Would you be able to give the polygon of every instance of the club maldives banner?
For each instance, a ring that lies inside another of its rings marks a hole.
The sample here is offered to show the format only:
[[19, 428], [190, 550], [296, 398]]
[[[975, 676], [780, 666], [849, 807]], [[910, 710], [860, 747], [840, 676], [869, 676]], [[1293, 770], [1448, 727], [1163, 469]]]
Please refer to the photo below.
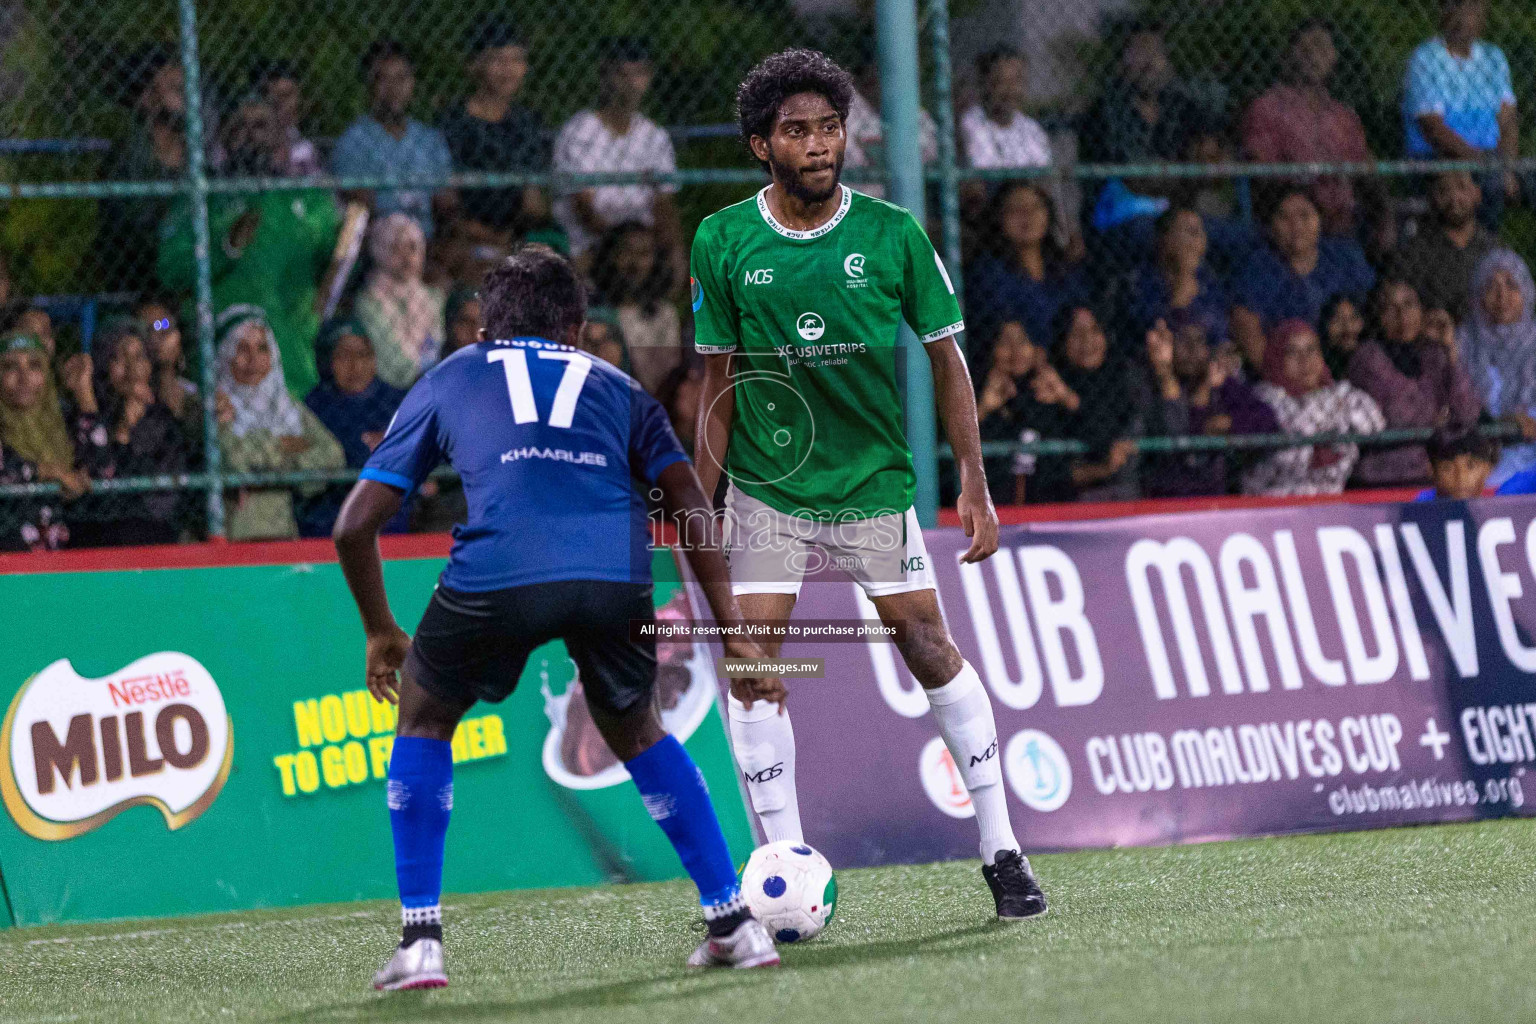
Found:
[[[1350, 829], [1531, 813], [1536, 721], [1536, 500], [1492, 499], [1465, 504], [1349, 505], [1159, 516], [1100, 522], [1004, 527], [998, 553], [980, 565], [958, 564], [969, 543], [957, 529], [926, 533], [946, 618], [959, 648], [985, 681], [996, 709], [999, 750], [1017, 831], [1027, 850], [1170, 843], [1315, 830]], [[801, 811], [807, 836], [840, 867], [976, 856], [973, 810], [920, 689], [890, 643], [789, 643], [783, 652], [825, 658], [825, 678], [791, 681]], [[807, 581], [795, 611], [796, 620], [875, 618], [874, 608], [847, 578], [829, 572]]]
[[[393, 859], [383, 790], [395, 723], [394, 707], [373, 700], [362, 686], [363, 633], [337, 566], [301, 563], [140, 571], [52, 572], [0, 576], [0, 603], [12, 612], [0, 664], [0, 925], [203, 912], [394, 895]], [[454, 737], [455, 806], [448, 841], [445, 887], [452, 892], [679, 877], [680, 865], [587, 715], [579, 679], [561, 644], [535, 652], [515, 693], [503, 704], [474, 707]], [[659, 643], [658, 694], [665, 724], [684, 740], [713, 786], [734, 854], [744, 860], [752, 841], [717, 707], [713, 662], [702, 643]], [[437, 557], [386, 561], [386, 578], [397, 615], [409, 628], [420, 618], [443, 562]], [[694, 613], [667, 551], [656, 555], [658, 618], [687, 622]]]

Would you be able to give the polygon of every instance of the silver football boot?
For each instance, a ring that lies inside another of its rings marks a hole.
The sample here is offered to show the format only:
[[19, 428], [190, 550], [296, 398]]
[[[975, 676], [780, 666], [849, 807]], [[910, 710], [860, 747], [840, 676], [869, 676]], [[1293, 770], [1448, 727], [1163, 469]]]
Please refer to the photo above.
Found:
[[748, 917], [730, 934], [722, 937], [707, 937], [687, 960], [689, 967], [726, 967], [739, 969], [776, 966], [781, 962], [773, 941], [766, 929], [757, 919]]
[[376, 990], [391, 991], [437, 988], [445, 987], [448, 983], [441, 940], [421, 937], [407, 946], [397, 948], [388, 962], [374, 975], [373, 986]]

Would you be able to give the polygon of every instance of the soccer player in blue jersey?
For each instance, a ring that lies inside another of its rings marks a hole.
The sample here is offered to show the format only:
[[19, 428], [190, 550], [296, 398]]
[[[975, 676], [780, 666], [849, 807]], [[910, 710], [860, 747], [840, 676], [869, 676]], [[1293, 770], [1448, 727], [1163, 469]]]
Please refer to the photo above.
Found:
[[[477, 700], [501, 701], [513, 690], [531, 651], [554, 638], [563, 640], [580, 673], [592, 717], [699, 889], [708, 936], [687, 962], [692, 966], [759, 967], [780, 962], [771, 939], [741, 899], [729, 853], [701, 774], [681, 744], [662, 728], [654, 697], [656, 642], [632, 639], [632, 621], [654, 621], [647, 509], [635, 480], [657, 488], [718, 623], [741, 623], [707, 499], [662, 407], [627, 375], [575, 348], [585, 317], [584, 291], [567, 261], [546, 246], [523, 246], [487, 275], [482, 288], [483, 339], [437, 365], [412, 388], [343, 507], [334, 534], [341, 565], [365, 624], [367, 685], [376, 698], [398, 702], [400, 712], [386, 786], [404, 924], [401, 944], [374, 978], [375, 988], [392, 990], [446, 986], [439, 905], [445, 838], [452, 802], [451, 738], [460, 719]], [[437, 464], [448, 460], [462, 478], [470, 514], [456, 530], [449, 560], [413, 640], [394, 621], [386, 596], [376, 534]], [[749, 680], [754, 697], [783, 706], [783, 684], [772, 677]], [[757, 644], [733, 638], [724, 644], [727, 657], [762, 658]]]

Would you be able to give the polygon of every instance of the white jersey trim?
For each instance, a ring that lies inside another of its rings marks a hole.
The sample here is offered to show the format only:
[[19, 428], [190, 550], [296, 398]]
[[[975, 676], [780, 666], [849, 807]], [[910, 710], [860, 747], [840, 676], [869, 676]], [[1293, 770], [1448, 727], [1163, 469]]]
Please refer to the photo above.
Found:
[[737, 351], [737, 345], [714, 345], [700, 344], [696, 343], [694, 347], [696, 351], [705, 354], [728, 354]]
[[807, 241], [819, 238], [832, 231], [841, 221], [847, 213], [851, 206], [853, 190], [845, 185], [840, 185], [841, 199], [838, 209], [828, 221], [816, 228], [806, 231], [798, 231], [787, 228], [777, 221], [769, 207], [766, 194], [771, 186], [764, 187], [757, 195], [756, 200], [758, 209], [765, 222], [778, 234], [788, 239], [798, 241]]
[[920, 341], [925, 344], [940, 340], [947, 337], [957, 334], [964, 330], [964, 321], [962, 320], [921, 337]]

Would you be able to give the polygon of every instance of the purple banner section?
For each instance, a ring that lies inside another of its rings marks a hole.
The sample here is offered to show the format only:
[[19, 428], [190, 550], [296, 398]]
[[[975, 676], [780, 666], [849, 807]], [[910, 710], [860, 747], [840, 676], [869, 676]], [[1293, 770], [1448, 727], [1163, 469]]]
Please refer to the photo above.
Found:
[[[1317, 507], [1165, 516], [1003, 528], [999, 553], [978, 566], [957, 563], [968, 543], [957, 529], [925, 533], [950, 631], [991, 692], [1016, 830], [1027, 851], [1162, 844], [1292, 832], [1366, 828], [1532, 813], [1529, 768], [1536, 763], [1536, 499], [1509, 498], [1464, 503]], [[798, 786], [806, 837], [840, 867], [976, 856], [973, 809], [930, 715], [927, 700], [892, 644], [790, 644], [783, 654], [824, 658], [825, 679], [792, 680], [790, 705], [796, 737]], [[830, 571], [806, 581], [795, 620], [876, 618], [874, 608], [852, 582]]]

